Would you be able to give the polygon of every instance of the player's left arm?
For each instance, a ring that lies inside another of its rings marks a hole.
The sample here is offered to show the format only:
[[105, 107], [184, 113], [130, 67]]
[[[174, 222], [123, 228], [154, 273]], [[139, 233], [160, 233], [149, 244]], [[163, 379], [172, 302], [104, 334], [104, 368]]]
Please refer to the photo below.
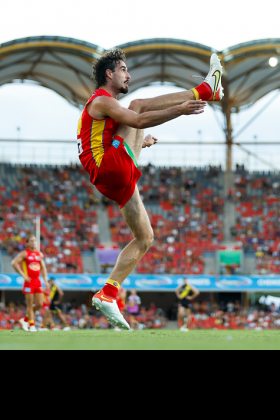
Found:
[[49, 286], [48, 282], [47, 273], [46, 265], [44, 260], [44, 256], [41, 252], [41, 264], [40, 262], [41, 269], [41, 273], [44, 280], [46, 290], [49, 290]]
[[188, 301], [189, 300], [192, 300], [199, 296], [200, 292], [199, 290], [194, 287], [195, 286], [190, 285], [191, 291], [192, 289], [193, 295], [191, 296], [187, 296]]

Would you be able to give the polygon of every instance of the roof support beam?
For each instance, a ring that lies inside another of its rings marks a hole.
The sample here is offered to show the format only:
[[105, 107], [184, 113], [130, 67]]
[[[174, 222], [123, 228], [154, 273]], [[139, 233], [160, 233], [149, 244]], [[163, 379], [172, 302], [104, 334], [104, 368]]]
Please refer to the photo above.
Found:
[[274, 96], [274, 97], [267, 102], [263, 107], [263, 108], [256, 113], [254, 117], [252, 117], [237, 133], [232, 137], [235, 139], [241, 134], [242, 134], [249, 125], [259, 117], [274, 101], [279, 95], [280, 91], [280, 88]]
[[225, 131], [227, 148], [226, 163], [226, 171], [228, 172], [232, 172], [233, 164], [232, 153], [232, 149], [233, 139], [232, 134], [233, 128], [232, 130], [231, 109], [231, 105], [229, 96], [229, 92], [228, 81], [226, 76], [224, 76], [223, 81], [224, 93], [224, 97], [222, 103], [222, 107], [225, 118]]

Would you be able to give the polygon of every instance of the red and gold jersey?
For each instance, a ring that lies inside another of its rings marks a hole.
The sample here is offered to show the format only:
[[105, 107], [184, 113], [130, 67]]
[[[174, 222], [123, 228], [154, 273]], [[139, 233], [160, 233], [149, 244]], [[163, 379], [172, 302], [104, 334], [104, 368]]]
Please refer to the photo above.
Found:
[[31, 249], [26, 249], [27, 256], [25, 260], [22, 263], [22, 267], [24, 272], [31, 280], [35, 279], [39, 279], [40, 275], [41, 267], [42, 256], [41, 252], [37, 250], [33, 251], [29, 250]]
[[[103, 157], [106, 152], [112, 145], [114, 135], [119, 125], [118, 122], [109, 117], [101, 120], [97, 120], [91, 117], [87, 111], [87, 107], [96, 97], [103, 96], [113, 97], [109, 93], [102, 89], [97, 89], [92, 95], [88, 101], [83, 111], [78, 124], [78, 131], [77, 135], [78, 143], [78, 151], [80, 159], [84, 167], [90, 175], [90, 179], [93, 184], [97, 176], [99, 167], [100, 167]], [[94, 165], [92, 165], [92, 161], [94, 161]]]

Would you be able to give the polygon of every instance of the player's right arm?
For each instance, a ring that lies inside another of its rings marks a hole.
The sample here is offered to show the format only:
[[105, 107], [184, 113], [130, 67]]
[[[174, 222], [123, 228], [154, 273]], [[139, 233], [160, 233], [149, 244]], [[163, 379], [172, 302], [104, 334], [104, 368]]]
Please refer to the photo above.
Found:
[[12, 260], [11, 264], [17, 273], [21, 275], [27, 283], [31, 281], [29, 277], [24, 273], [22, 269], [21, 264], [27, 257], [27, 255], [26, 251], [22, 251]]
[[194, 100], [188, 101], [180, 105], [174, 106], [165, 110], [145, 112], [140, 114], [130, 109], [127, 109], [121, 106], [117, 100], [111, 97], [102, 96], [97, 98], [88, 106], [88, 111], [92, 118], [99, 119], [103, 119], [109, 117], [120, 123], [136, 129], [143, 129], [159, 125], [183, 115], [198, 114], [203, 113], [207, 102]]
[[175, 291], [175, 293], [178, 299], [181, 300], [180, 290], [182, 286], [178, 286]]

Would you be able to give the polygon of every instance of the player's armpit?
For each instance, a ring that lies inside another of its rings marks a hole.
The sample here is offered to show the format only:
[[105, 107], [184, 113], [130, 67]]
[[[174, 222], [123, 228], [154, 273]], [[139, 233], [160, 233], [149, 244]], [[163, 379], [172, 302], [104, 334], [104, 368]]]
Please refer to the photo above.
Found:
[[102, 119], [108, 117], [110, 117], [121, 124], [129, 126], [133, 128], [140, 128], [138, 120], [139, 114], [129, 109], [122, 107], [116, 99], [104, 96], [96, 98], [92, 103], [90, 107], [89, 107], [88, 111], [91, 117], [97, 119]]

